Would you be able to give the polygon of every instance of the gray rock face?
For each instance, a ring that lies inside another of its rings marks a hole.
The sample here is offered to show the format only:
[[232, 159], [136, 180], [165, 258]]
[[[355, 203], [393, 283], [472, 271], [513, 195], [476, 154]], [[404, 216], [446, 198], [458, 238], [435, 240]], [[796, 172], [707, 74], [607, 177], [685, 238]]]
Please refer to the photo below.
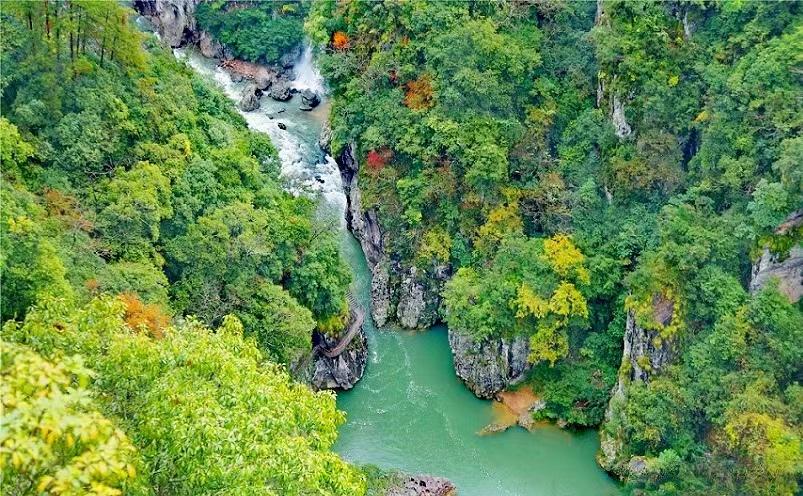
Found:
[[389, 274], [387, 266], [384, 262], [374, 265], [371, 269], [372, 278], [371, 283], [371, 314], [375, 324], [379, 327], [384, 326], [387, 322], [390, 310], [391, 300], [391, 294], [389, 280]]
[[390, 319], [395, 317], [403, 327], [411, 329], [429, 327], [439, 319], [440, 289], [450, 274], [448, 266], [434, 268], [433, 274], [418, 274], [414, 268], [404, 266], [391, 260], [384, 250], [386, 244], [376, 209], [363, 210], [361, 203], [361, 196], [357, 180], [359, 164], [356, 158], [356, 148], [353, 143], [345, 148], [337, 160], [340, 170], [347, 199], [347, 207], [346, 218], [348, 227], [360, 243], [372, 274], [371, 294], [372, 298], [371, 313], [375, 324], [380, 327], [384, 326]]
[[530, 367], [527, 358], [529, 354], [529, 340], [525, 337], [519, 337], [511, 340], [498, 338], [475, 341], [472, 337], [450, 330], [448, 337], [456, 373], [473, 393], [480, 398], [490, 399], [498, 392], [522, 379], [525, 373]]
[[287, 80], [281, 79], [273, 83], [268, 92], [268, 95], [273, 99], [279, 101], [287, 101], [292, 98], [291, 85]]
[[[772, 280], [777, 281], [779, 291], [784, 294], [794, 303], [800, 300], [803, 295], [803, 248], [799, 242], [783, 257], [772, 253], [766, 248], [752, 267], [752, 274], [749, 289], [751, 293], [755, 293]], [[776, 229], [776, 235], [785, 235], [791, 230], [800, 228], [803, 223], [803, 209], [791, 214], [781, 226]]]
[[243, 89], [241, 100], [239, 104], [240, 109], [246, 112], [252, 111], [258, 109], [260, 106], [260, 100], [261, 92], [254, 83], [250, 83]]
[[448, 267], [441, 267], [435, 270], [433, 274], [422, 280], [415, 266], [408, 269], [401, 271], [402, 275], [399, 287], [399, 295], [396, 312], [397, 318], [401, 326], [411, 329], [431, 327], [438, 319], [441, 299], [439, 295], [443, 284], [448, 277]]
[[178, 47], [187, 42], [194, 42], [197, 35], [195, 17], [195, 9], [200, 0], [134, 0], [134, 8], [141, 14], [148, 17], [158, 29], [162, 39], [173, 48]]
[[[660, 337], [658, 331], [648, 330], [639, 326], [632, 311], [627, 315], [622, 362], [617, 383], [614, 387], [605, 416], [606, 425], [620, 415], [626, 404], [628, 387], [633, 381], [648, 382], [652, 376], [659, 373], [673, 360], [675, 353], [673, 343]], [[603, 427], [600, 432], [600, 451], [597, 456], [597, 461], [603, 469], [623, 477], [630, 475], [629, 461], [621, 457], [622, 444], [621, 433]], [[674, 305], [669, 301], [657, 295], [653, 300], [655, 320], [662, 325], [670, 324], [674, 314]]]
[[222, 44], [213, 38], [211, 34], [205, 31], [201, 31], [198, 44], [201, 54], [208, 58], [223, 58], [224, 52], [224, 48]]
[[296, 63], [301, 56], [302, 52], [302, 45], [298, 44], [288, 51], [281, 56], [278, 62], [279, 66], [285, 69], [291, 69]]
[[387, 496], [457, 496], [457, 489], [449, 480], [444, 478], [425, 475], [413, 475], [411, 476], [405, 476], [402, 482], [388, 490]]
[[332, 130], [330, 125], [327, 119], [324, 123], [322, 127], [321, 133], [319, 137], [318, 144], [322, 151], [327, 154], [331, 154], [330, 144], [331, 146]]
[[402, 280], [400, 295], [397, 307], [397, 317], [401, 325], [407, 328], [414, 328], [418, 327], [420, 317], [426, 306], [424, 299], [424, 290], [423, 285], [416, 280], [416, 267], [412, 267]]
[[612, 102], [611, 118], [615, 129], [615, 133], [617, 137], [622, 138], [628, 137], [632, 132], [631, 126], [627, 123], [624, 110], [624, 104], [617, 95], [613, 95]]
[[[329, 358], [320, 353], [313, 358], [313, 370], [310, 382], [312, 387], [317, 390], [326, 389], [334, 389], [347, 390], [352, 388], [363, 375], [367, 359], [367, 342], [364, 332], [361, 330], [342, 353], [336, 357]], [[321, 334], [317, 334], [317, 338], [325, 349], [330, 349], [337, 345], [338, 339]]]
[[362, 249], [372, 273], [371, 296], [371, 313], [375, 324], [379, 327], [386, 325], [390, 310], [391, 301], [389, 263], [386, 259], [382, 234], [376, 211], [372, 209], [364, 212], [362, 208], [360, 191], [357, 182], [359, 164], [356, 158], [356, 146], [352, 143], [343, 150], [337, 161], [340, 171], [347, 200], [346, 220], [349, 229], [360, 243]]

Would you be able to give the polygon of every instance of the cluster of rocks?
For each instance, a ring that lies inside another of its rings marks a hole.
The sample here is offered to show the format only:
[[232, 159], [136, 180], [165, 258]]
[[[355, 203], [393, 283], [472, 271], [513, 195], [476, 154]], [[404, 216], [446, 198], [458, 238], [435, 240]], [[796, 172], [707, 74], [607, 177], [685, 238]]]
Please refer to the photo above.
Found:
[[[166, 44], [173, 48], [191, 44], [197, 45], [201, 54], [206, 57], [221, 60], [220, 65], [228, 70], [234, 82], [246, 80], [250, 81], [242, 91], [239, 108], [247, 112], [260, 108], [260, 98], [265, 94], [275, 100], [284, 102], [292, 99], [297, 90], [292, 87], [293, 66], [301, 54], [301, 47], [297, 46], [283, 55], [275, 65], [265, 66], [235, 59], [230, 50], [207, 32], [199, 30], [195, 19], [195, 10], [201, 0], [134, 0], [134, 8], [141, 14], [149, 19], [158, 30], [161, 38]], [[300, 92], [300, 110], [310, 111], [320, 103], [320, 96], [308, 89]]]
[[457, 489], [449, 480], [444, 478], [425, 475], [411, 475], [404, 476], [401, 482], [387, 491], [387, 496], [457, 496]]
[[246, 85], [241, 95], [240, 109], [247, 112], [260, 108], [260, 97], [264, 94], [274, 100], [282, 102], [290, 101], [298, 93], [301, 101], [299, 109], [305, 111], [310, 111], [320, 104], [321, 100], [320, 96], [309, 88], [299, 91], [293, 88], [291, 78], [292, 72], [280, 70], [274, 67], [258, 66], [259, 70], [250, 70], [249, 66], [254, 64], [240, 62], [235, 64], [224, 60], [220, 65], [229, 71], [234, 81], [246, 79], [254, 81]]

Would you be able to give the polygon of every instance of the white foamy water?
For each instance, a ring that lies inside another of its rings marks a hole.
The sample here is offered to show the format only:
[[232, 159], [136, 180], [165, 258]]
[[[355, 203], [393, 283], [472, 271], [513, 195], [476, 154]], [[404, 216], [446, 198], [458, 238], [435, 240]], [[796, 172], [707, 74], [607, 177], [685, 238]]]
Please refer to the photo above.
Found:
[[[323, 153], [318, 144], [322, 124], [326, 119], [326, 105], [321, 104], [311, 112], [299, 111], [300, 96], [296, 95], [288, 102], [278, 102], [265, 95], [261, 97], [259, 109], [249, 112], [239, 110], [239, 105], [246, 82], [234, 83], [228, 72], [218, 66], [215, 60], [204, 57], [194, 48], [174, 49], [175, 57], [184, 61], [201, 76], [214, 83], [233, 101], [251, 129], [268, 134], [277, 149], [281, 166], [281, 175], [288, 190], [294, 194], [320, 194], [325, 200], [325, 210], [339, 219], [341, 228], [345, 226], [344, 212], [346, 207], [346, 200], [342, 190], [342, 182], [337, 164], [332, 157]], [[312, 51], [308, 46], [296, 68], [297, 79], [293, 82], [293, 88], [304, 89], [308, 88], [325, 97], [323, 81], [312, 61]], [[279, 129], [279, 123], [283, 123], [287, 129]]]
[[306, 44], [301, 58], [294, 68], [296, 77], [293, 83], [293, 87], [299, 90], [309, 89], [320, 95], [324, 95], [326, 92], [323, 78], [313, 61], [313, 53], [311, 45]]

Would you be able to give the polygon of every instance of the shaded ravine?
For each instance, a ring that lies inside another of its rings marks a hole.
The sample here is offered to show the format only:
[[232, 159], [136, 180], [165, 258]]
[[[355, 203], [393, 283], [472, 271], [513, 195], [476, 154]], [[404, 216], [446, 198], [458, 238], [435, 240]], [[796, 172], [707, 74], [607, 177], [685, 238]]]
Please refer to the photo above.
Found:
[[[364, 377], [352, 390], [338, 393], [338, 407], [347, 413], [347, 421], [341, 428], [335, 450], [347, 460], [361, 464], [368, 463], [412, 473], [425, 473], [449, 478], [457, 485], [461, 496], [499, 495], [606, 496], [620, 493], [617, 484], [595, 464], [594, 455], [599, 445], [597, 435], [593, 430], [575, 434], [546, 424], [531, 433], [519, 428], [489, 436], [477, 436], [477, 432], [492, 420], [492, 402], [476, 399], [455, 376], [445, 329], [437, 326], [425, 332], [378, 330], [367, 315], [364, 326], [368, 338], [369, 358]], [[340, 232], [343, 255], [354, 275], [353, 295], [365, 309], [370, 306], [370, 273], [358, 243], [344, 227], [345, 199], [336, 163], [319, 149], [317, 140], [326, 117], [326, 101], [313, 113], [298, 111], [298, 97], [282, 104], [263, 96], [260, 110], [243, 114], [250, 127], [269, 135], [279, 151], [284, 176], [291, 191], [308, 190], [321, 193], [321, 213], [342, 220], [332, 224]], [[236, 104], [242, 90], [242, 83], [233, 83], [225, 71], [192, 49], [182, 49], [175, 52], [200, 74], [218, 85]], [[298, 71], [303, 78], [298, 87], [316, 84], [314, 70], [307, 66]], [[287, 125], [287, 130], [278, 129], [279, 120]]]

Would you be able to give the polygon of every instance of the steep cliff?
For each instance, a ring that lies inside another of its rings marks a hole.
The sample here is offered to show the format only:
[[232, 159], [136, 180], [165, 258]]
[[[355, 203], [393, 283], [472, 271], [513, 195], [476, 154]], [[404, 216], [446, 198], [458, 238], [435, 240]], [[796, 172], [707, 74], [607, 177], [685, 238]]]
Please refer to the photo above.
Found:
[[426, 328], [437, 322], [441, 286], [448, 276], [448, 268], [443, 267], [436, 270], [434, 276], [423, 274], [414, 267], [405, 266], [392, 258], [385, 250], [386, 243], [377, 210], [373, 208], [363, 209], [358, 181], [359, 165], [356, 155], [356, 146], [351, 142], [342, 152], [337, 159], [347, 200], [346, 220], [349, 229], [360, 243], [372, 274], [371, 297], [371, 312], [374, 322], [378, 327], [382, 327], [395, 317], [398, 323], [405, 328]]
[[[755, 293], [772, 280], [777, 282], [779, 291], [787, 296], [793, 303], [799, 301], [803, 295], [803, 248], [798, 240], [787, 253], [780, 254], [771, 252], [769, 249], [765, 248], [759, 258], [753, 265], [749, 288], [751, 293]], [[803, 229], [803, 210], [798, 210], [790, 215], [775, 231], [776, 236], [796, 236], [795, 231]]]
[[469, 336], [449, 330], [448, 337], [456, 373], [473, 393], [480, 398], [491, 399], [498, 392], [522, 379], [530, 366], [527, 359], [529, 352], [529, 341], [525, 336], [512, 339], [493, 338], [478, 341]]
[[[627, 400], [627, 392], [630, 385], [635, 382], [648, 382], [652, 376], [661, 372], [671, 361], [676, 354], [671, 340], [662, 338], [658, 330], [646, 329], [638, 324], [633, 311], [628, 311], [624, 337], [622, 361], [619, 372], [619, 378], [614, 388], [605, 416], [605, 423], [600, 432], [600, 451], [597, 457], [598, 463], [606, 470], [625, 478], [630, 472], [630, 460], [622, 451], [623, 443], [619, 429], [619, 419]], [[674, 315], [674, 306], [672, 302], [660, 296], [655, 296], [653, 300], [653, 310], [655, 321], [662, 327], [670, 323]]]
[[200, 34], [196, 30], [195, 10], [200, 0], [134, 0], [134, 8], [141, 14], [149, 18], [157, 28], [162, 39], [171, 47], [178, 47], [189, 42], [197, 42]]

